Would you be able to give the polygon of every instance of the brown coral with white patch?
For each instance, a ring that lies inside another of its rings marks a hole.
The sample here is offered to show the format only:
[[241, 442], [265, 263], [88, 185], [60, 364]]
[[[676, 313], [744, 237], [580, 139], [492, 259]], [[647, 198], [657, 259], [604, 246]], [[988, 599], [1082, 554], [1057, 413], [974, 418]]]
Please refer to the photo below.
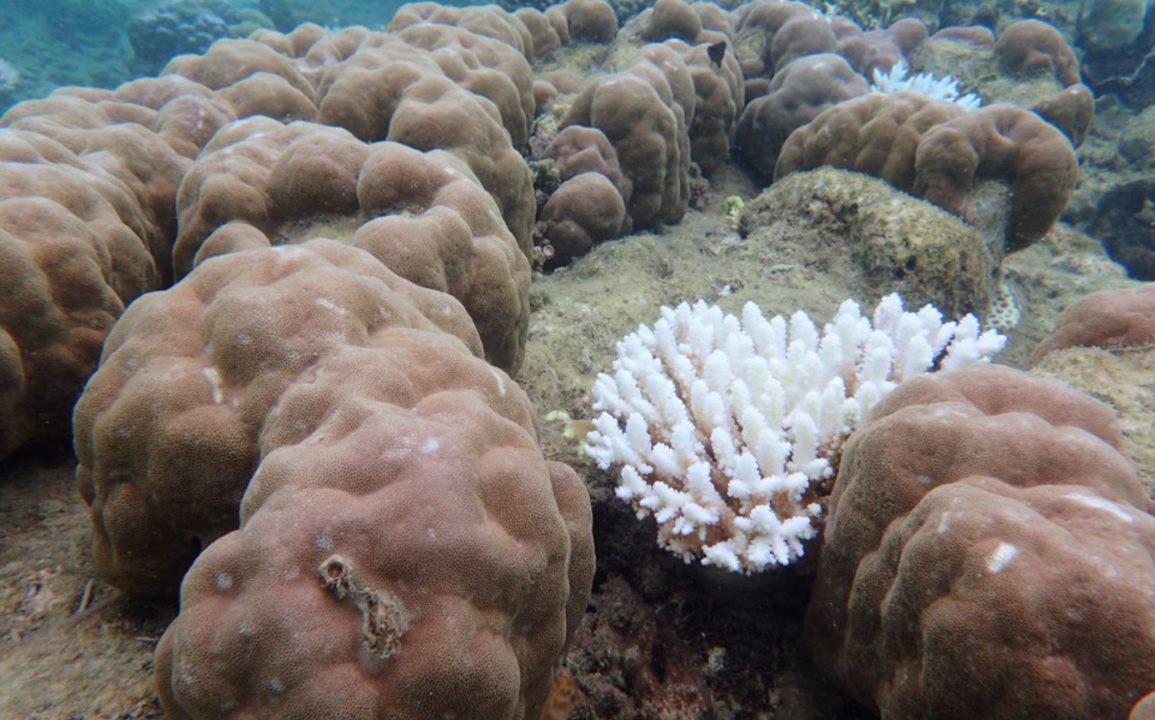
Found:
[[[185, 384], [209, 414], [259, 416], [260, 431], [248, 439], [250, 481], [240, 507], [241, 528], [218, 539], [201, 554], [182, 583], [181, 613], [157, 648], [157, 682], [169, 718], [210, 718], [237, 711], [253, 718], [537, 718], [551, 688], [554, 667], [583, 613], [594, 571], [589, 496], [571, 468], [542, 460], [527, 397], [508, 377], [471, 353], [467, 325], [449, 333], [435, 325], [465, 319], [452, 299], [402, 282], [359, 250], [317, 241], [299, 247], [258, 250], [207, 261], [175, 289], [128, 318], [130, 330], [184, 312], [188, 328], [205, 328], [209, 347], [243, 335], [254, 341], [215, 349], [216, 385], [190, 376]], [[196, 370], [199, 361], [154, 352], [142, 354], [152, 376]], [[99, 442], [127, 447], [106, 419]], [[236, 303], [244, 297], [270, 300], [247, 311]], [[276, 404], [245, 402], [261, 394]], [[153, 442], [150, 452], [165, 454], [169, 449]], [[281, 373], [267, 364], [281, 360]]]
[[1122, 717], [1155, 681], [1155, 518], [1133, 466], [1122, 453], [1113, 415], [1104, 405], [1061, 384], [1035, 379], [1008, 368], [988, 366], [916, 379], [898, 388], [847, 443], [831, 499], [816, 585], [806, 620], [807, 639], [819, 663], [836, 675], [855, 698], [879, 710], [883, 718], [935, 719], [1047, 717], [1067, 720]]

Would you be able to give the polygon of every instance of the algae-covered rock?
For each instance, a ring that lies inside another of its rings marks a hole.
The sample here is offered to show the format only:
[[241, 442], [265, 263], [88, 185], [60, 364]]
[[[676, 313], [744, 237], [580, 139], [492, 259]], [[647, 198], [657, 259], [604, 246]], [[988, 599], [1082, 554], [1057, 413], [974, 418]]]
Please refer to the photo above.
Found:
[[984, 316], [990, 305], [991, 281], [1001, 259], [1001, 241], [986, 241], [981, 234], [947, 212], [893, 189], [888, 183], [863, 175], [823, 167], [817, 171], [787, 175], [747, 205], [742, 226], [751, 228], [749, 240], [772, 243], [774, 234], [782, 233], [782, 223], [788, 219], [812, 238], [813, 259], [854, 280], [850, 286], [880, 296], [894, 291], [902, 294], [910, 308], [933, 302], [945, 315], [955, 316], [971, 312]]

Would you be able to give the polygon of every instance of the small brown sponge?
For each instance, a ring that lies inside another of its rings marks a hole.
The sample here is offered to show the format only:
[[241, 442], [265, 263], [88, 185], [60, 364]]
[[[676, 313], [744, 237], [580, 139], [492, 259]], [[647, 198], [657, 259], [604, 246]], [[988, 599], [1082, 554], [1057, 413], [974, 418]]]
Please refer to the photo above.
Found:
[[393, 142], [365, 144], [342, 129], [301, 122], [285, 125], [267, 118], [250, 118], [221, 130], [185, 178], [177, 202], [182, 229], [173, 251], [179, 276], [205, 258], [247, 248], [291, 243], [317, 236], [332, 237], [367, 250], [397, 274], [420, 285], [452, 294], [465, 305], [479, 328], [489, 361], [507, 370], [516, 370], [522, 357], [529, 314], [528, 291], [530, 272], [528, 257], [505, 226], [498, 207], [462, 161], [442, 150], [424, 153]]
[[[449, 329], [480, 354], [478, 335], [459, 304], [446, 294], [421, 289], [401, 279], [365, 252], [324, 240], [302, 245], [241, 252], [207, 262], [170, 290], [145, 296], [127, 310], [108, 337], [100, 365], [77, 404], [73, 422], [79, 489], [92, 510], [94, 564], [109, 582], [131, 594], [173, 594], [185, 570], [203, 547], [238, 525], [238, 504], [260, 455], [258, 442], [269, 411], [293, 381], [310, 376], [317, 359], [334, 345], [372, 345], [404, 319], [411, 326]], [[404, 293], [412, 300], [395, 308], [392, 303]]]
[[854, 697], [889, 718], [951, 720], [970, 718], [1051, 718], [1077, 720], [1125, 717], [1134, 703], [1155, 684], [1155, 523], [1151, 505], [1131, 463], [1122, 453], [1114, 418], [1108, 407], [1063, 385], [997, 365], [916, 378], [895, 390], [846, 444], [831, 499], [816, 585], [806, 619], [806, 637], [819, 664], [839, 678]]
[[[570, 467], [542, 460], [527, 396], [508, 376], [476, 357], [459, 338], [434, 326], [426, 317], [464, 317], [449, 297], [380, 277], [336, 284], [337, 276], [313, 270], [285, 275], [295, 288], [282, 315], [297, 313], [302, 324], [269, 323], [259, 312], [230, 320], [234, 332], [291, 345], [301, 342], [301, 329], [324, 325], [306, 336], [329, 339], [297, 352], [307, 366], [289, 380], [264, 419], [240, 513], [241, 528], [217, 540], [194, 562], [181, 587], [181, 614], [162, 637], [156, 652], [156, 679], [162, 704], [169, 718], [218, 718], [222, 713], [281, 719], [447, 718], [537, 720], [551, 686], [554, 669], [585, 609], [594, 570], [590, 502], [583, 484]], [[183, 282], [191, 295], [215, 277], [217, 299], [261, 296], [244, 277], [271, 265], [318, 264], [310, 255], [361, 251], [329, 244], [263, 250], [207, 261]], [[357, 306], [339, 288], [359, 285]], [[231, 395], [230, 379], [222, 376], [221, 395]], [[253, 266], [241, 274], [228, 267], [242, 263]]]

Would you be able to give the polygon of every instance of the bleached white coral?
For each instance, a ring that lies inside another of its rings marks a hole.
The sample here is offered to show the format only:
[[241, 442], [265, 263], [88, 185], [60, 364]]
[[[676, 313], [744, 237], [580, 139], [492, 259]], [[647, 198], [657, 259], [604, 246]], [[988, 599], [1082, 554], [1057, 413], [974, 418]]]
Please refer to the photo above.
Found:
[[877, 68], [873, 69], [871, 91], [888, 94], [902, 92], [916, 92], [933, 99], [954, 103], [969, 112], [982, 107], [982, 99], [974, 93], [962, 94], [956, 81], [949, 75], [941, 79], [929, 74], [921, 73], [910, 76], [908, 67], [901, 61], [893, 65], [889, 73], [883, 73]]
[[618, 343], [612, 374], [600, 373], [593, 388], [594, 411], [600, 411], [584, 450], [603, 468], [621, 467], [616, 496], [631, 503], [640, 518], [653, 514], [659, 526], [659, 544], [685, 559], [749, 574], [793, 562], [804, 554], [804, 542], [814, 537], [821, 508], [817, 483], [833, 477], [842, 443], [866, 414], [901, 381], [934, 369], [950, 369], [988, 360], [1005, 345], [1005, 337], [992, 330], [982, 332], [972, 314], [950, 323], [930, 304], [916, 313], [905, 312], [899, 295], [885, 297], [868, 320], [855, 302], [848, 299], [821, 332], [804, 312], [766, 320], [757, 304], [746, 303], [740, 319], [702, 301], [661, 309], [661, 318], [651, 327], [643, 325]]

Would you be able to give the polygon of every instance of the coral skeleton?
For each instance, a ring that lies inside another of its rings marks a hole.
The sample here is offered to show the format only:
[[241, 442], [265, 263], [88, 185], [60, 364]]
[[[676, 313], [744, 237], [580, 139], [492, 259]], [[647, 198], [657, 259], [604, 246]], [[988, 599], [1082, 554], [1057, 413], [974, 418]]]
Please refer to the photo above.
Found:
[[944, 78], [938, 78], [930, 74], [920, 73], [911, 76], [905, 63], [897, 62], [887, 74], [877, 68], [873, 70], [871, 91], [885, 94], [895, 94], [901, 92], [915, 92], [932, 99], [954, 103], [969, 112], [982, 108], [982, 99], [974, 93], [962, 94], [955, 79], [949, 75]]
[[869, 319], [852, 299], [844, 302], [822, 332], [804, 312], [766, 319], [757, 304], [747, 302], [739, 319], [704, 301], [661, 308], [661, 318], [651, 327], [643, 325], [618, 343], [612, 374], [600, 373], [593, 388], [594, 410], [600, 412], [584, 448], [603, 470], [620, 467], [617, 497], [632, 504], [640, 519], [652, 514], [659, 527], [658, 544], [684, 559], [749, 574], [794, 562], [804, 554], [804, 542], [817, 536], [825, 484], [834, 476], [842, 444], [875, 405], [903, 380], [934, 370], [949, 370], [987, 361], [1004, 346], [1006, 338], [993, 329], [981, 333], [978, 319], [968, 314], [956, 322], [944, 322], [940, 311], [929, 304], [916, 313], [906, 312], [897, 293], [884, 298]]

